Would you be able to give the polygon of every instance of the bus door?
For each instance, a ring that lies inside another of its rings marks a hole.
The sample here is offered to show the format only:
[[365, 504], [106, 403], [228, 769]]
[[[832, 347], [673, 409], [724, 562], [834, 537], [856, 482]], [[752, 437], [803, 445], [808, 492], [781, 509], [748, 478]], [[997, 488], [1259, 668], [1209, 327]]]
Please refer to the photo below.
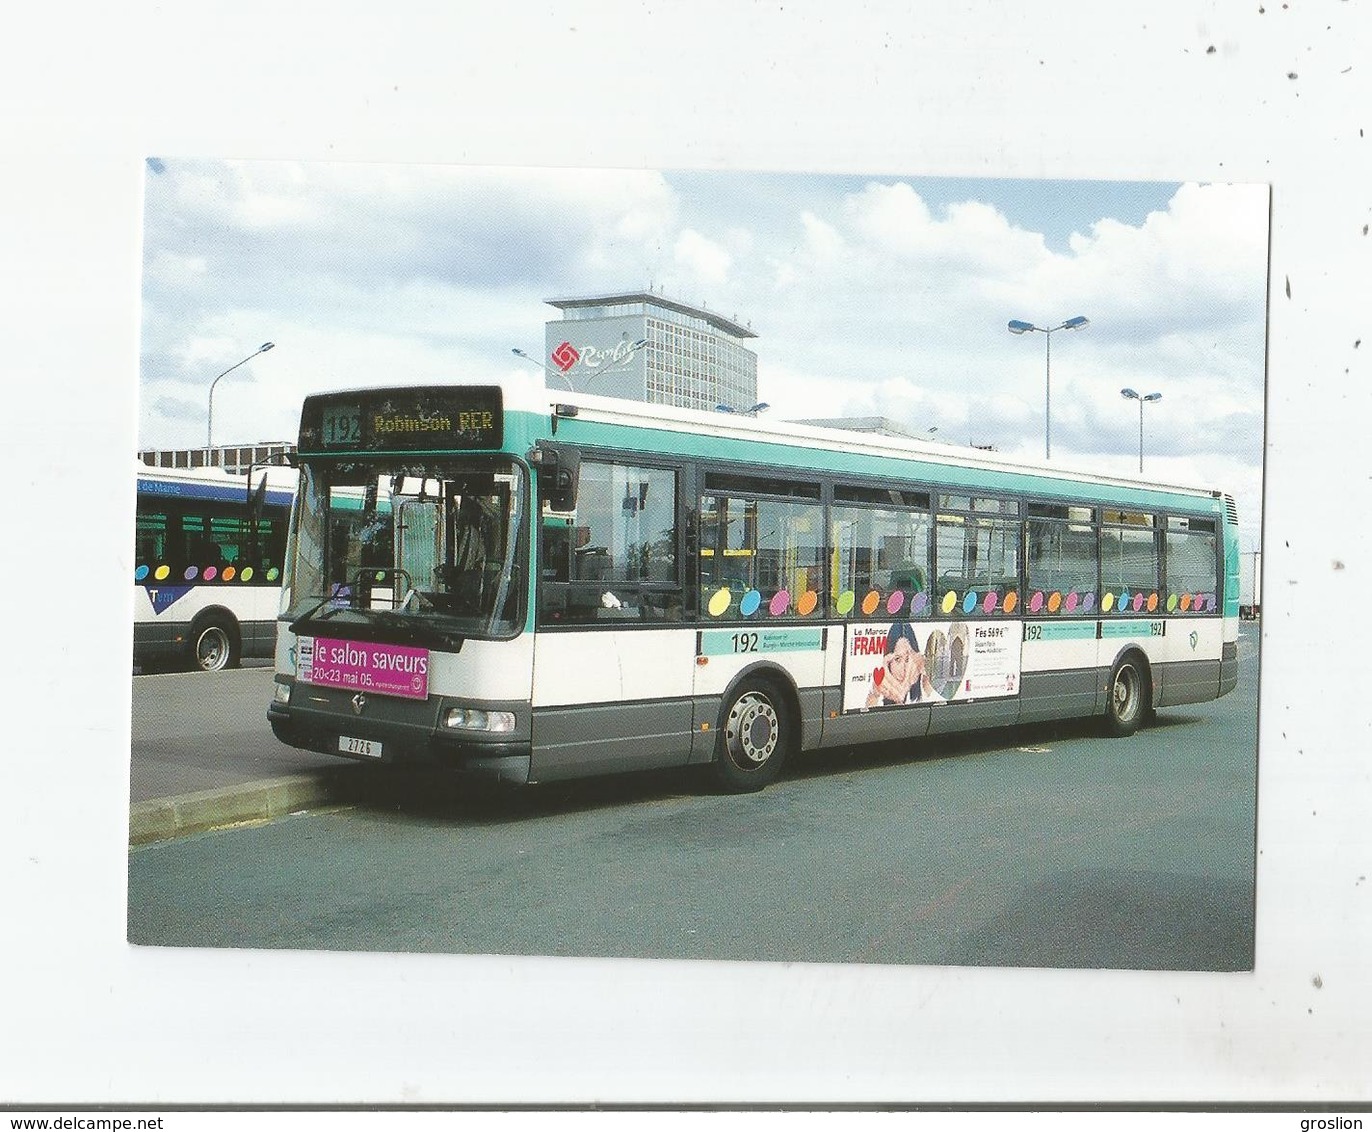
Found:
[[696, 633], [684, 624], [677, 533], [677, 472], [672, 469], [587, 456], [580, 461], [577, 495], [571, 509], [544, 512], [540, 526], [539, 628], [534, 641], [534, 774], [540, 781], [573, 774], [683, 762], [692, 724], [692, 687]]

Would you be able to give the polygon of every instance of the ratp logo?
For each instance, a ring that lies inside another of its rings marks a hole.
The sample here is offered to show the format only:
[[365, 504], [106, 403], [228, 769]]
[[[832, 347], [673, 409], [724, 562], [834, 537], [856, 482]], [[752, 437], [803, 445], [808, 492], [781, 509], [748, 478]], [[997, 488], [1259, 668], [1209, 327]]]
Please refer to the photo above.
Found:
[[552, 351], [550, 357], [560, 370], [565, 373], [580, 360], [580, 353], [569, 341], [565, 341]]
[[1189, 636], [1189, 643], [1192, 650], [1196, 650], [1198, 643], [1198, 634], [1196, 631], [1192, 631]]

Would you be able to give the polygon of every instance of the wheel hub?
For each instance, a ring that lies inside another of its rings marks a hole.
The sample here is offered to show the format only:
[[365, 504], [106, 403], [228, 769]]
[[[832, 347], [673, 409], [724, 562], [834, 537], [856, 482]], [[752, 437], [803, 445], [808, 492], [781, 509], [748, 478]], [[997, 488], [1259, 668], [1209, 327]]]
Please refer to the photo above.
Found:
[[1135, 683], [1132, 669], [1124, 669], [1118, 674], [1114, 687], [1114, 700], [1116, 712], [1119, 717], [1126, 719], [1132, 716], [1135, 709]]
[[774, 707], [764, 698], [752, 693], [740, 699], [730, 714], [726, 736], [728, 748], [737, 765], [755, 768], [767, 762], [776, 750], [779, 722]]
[[203, 633], [197, 643], [197, 662], [202, 669], [208, 671], [217, 671], [224, 665], [227, 658], [228, 642], [222, 631], [213, 627]]

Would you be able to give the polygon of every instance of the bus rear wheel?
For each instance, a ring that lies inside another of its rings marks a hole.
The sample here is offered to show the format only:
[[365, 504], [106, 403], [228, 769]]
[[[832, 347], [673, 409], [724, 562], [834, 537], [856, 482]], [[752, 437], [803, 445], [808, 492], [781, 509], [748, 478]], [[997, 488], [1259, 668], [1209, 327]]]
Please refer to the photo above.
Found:
[[1112, 671], [1108, 685], [1105, 724], [1107, 732], [1113, 736], [1122, 737], [1134, 734], [1149, 712], [1149, 680], [1143, 663], [1138, 657], [1130, 655], [1122, 658]]
[[191, 660], [195, 667], [206, 672], [214, 672], [238, 666], [240, 660], [238, 638], [232, 625], [221, 619], [211, 618], [193, 625], [191, 633]]
[[758, 791], [774, 780], [780, 772], [790, 744], [791, 727], [787, 711], [776, 688], [770, 682], [755, 680], [744, 683], [730, 697], [721, 715], [715, 761], [711, 764], [716, 784], [728, 793], [744, 793]]

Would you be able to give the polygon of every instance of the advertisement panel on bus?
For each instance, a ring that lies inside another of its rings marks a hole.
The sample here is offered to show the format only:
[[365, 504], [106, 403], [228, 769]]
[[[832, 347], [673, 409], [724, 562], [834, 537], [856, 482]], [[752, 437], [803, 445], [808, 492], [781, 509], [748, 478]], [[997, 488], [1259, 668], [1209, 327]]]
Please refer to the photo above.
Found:
[[847, 712], [918, 703], [925, 705], [1017, 695], [1019, 689], [1022, 627], [1018, 622], [926, 622], [897, 621], [848, 625], [846, 635], [843, 709]]

